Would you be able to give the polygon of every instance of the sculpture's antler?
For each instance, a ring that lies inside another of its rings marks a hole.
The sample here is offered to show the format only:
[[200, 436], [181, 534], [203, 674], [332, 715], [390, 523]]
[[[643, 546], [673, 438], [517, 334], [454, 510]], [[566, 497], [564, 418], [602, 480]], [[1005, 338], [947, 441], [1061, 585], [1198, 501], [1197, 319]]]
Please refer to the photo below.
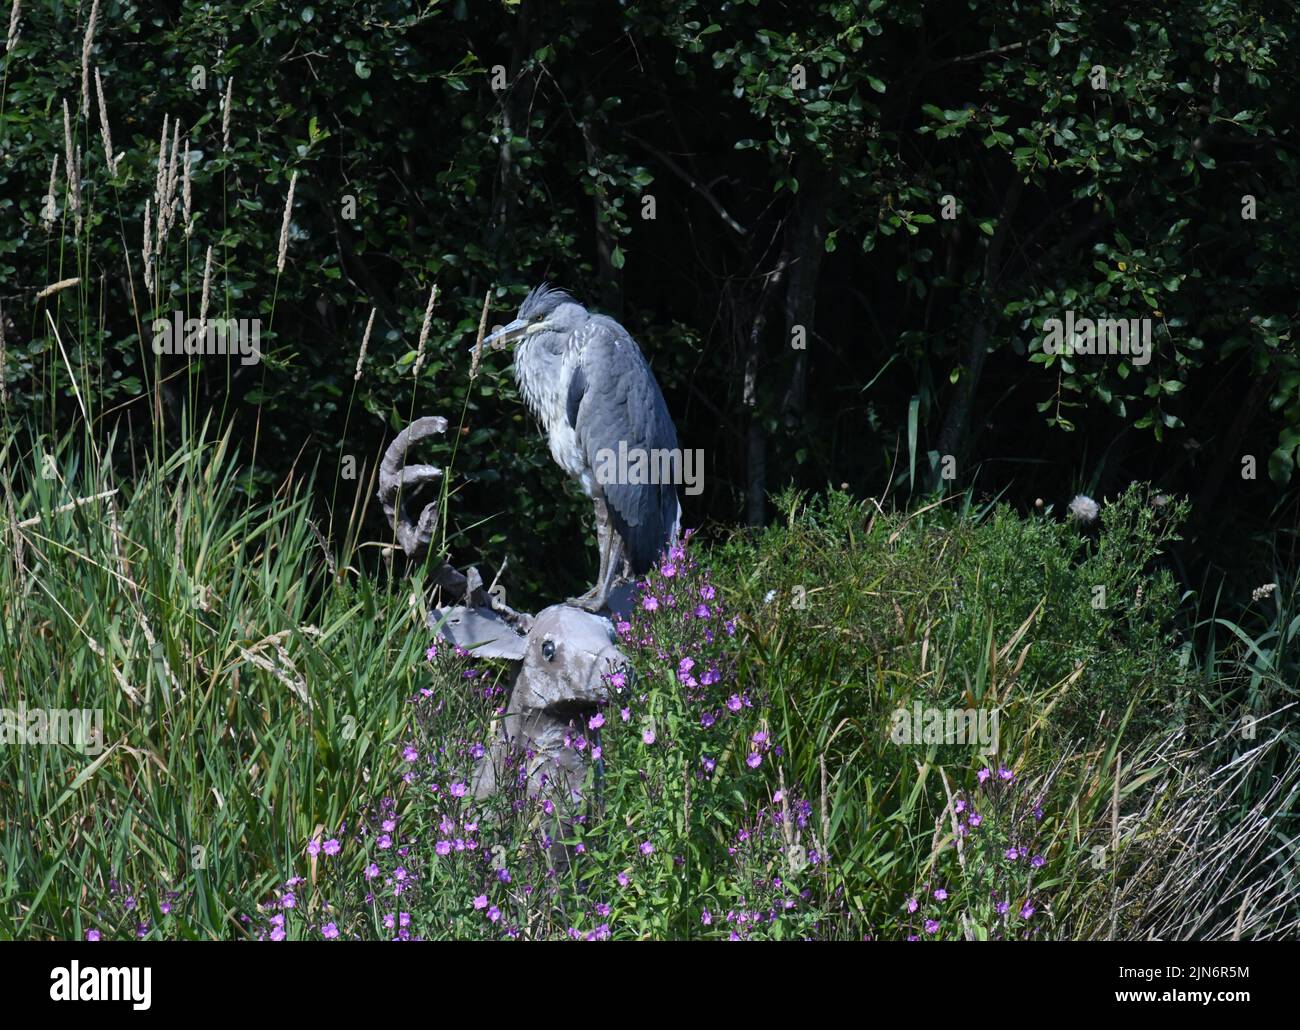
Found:
[[[412, 445], [431, 436], [445, 432], [448, 424], [444, 417], [421, 417], [399, 433], [386, 450], [380, 465], [378, 496], [388, 521], [408, 559], [418, 561], [426, 556], [437, 528], [439, 512], [436, 500], [423, 505], [416, 517], [417, 498], [422, 488], [443, 477], [443, 470], [429, 464], [405, 465], [406, 453]], [[463, 573], [445, 562], [432, 574], [432, 582], [460, 605], [496, 613], [522, 633], [526, 633], [532, 622], [531, 614], [516, 611], [505, 603], [504, 599], [485, 588], [478, 570], [471, 566]]]
[[398, 542], [409, 559], [418, 560], [426, 555], [436, 529], [439, 514], [436, 500], [425, 504], [417, 517], [414, 516], [414, 500], [422, 488], [443, 476], [442, 469], [429, 465], [405, 465], [406, 452], [411, 445], [448, 429], [445, 417], [421, 417], [399, 433], [388, 447], [380, 464], [378, 496], [388, 521], [395, 533]]

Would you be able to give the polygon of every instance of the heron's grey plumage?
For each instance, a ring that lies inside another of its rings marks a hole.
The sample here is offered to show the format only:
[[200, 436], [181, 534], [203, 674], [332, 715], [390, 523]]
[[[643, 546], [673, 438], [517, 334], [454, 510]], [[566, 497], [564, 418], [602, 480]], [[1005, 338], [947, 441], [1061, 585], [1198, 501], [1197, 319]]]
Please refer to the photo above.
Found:
[[514, 322], [492, 335], [491, 339], [517, 339], [514, 369], [520, 392], [547, 432], [552, 456], [595, 503], [602, 567], [594, 590], [582, 600], [595, 609], [607, 602], [611, 582], [623, 567], [636, 575], [644, 574], [676, 537], [681, 510], [673, 483], [598, 482], [596, 467], [600, 453], [644, 455], [648, 466], [656, 452], [677, 452], [677, 435], [661, 389], [634, 339], [615, 319], [591, 314], [565, 291], [542, 284], [527, 295]]
[[[596, 315], [579, 331], [581, 359], [569, 381], [565, 416], [574, 429], [587, 464], [592, 467], [602, 449], [617, 453], [623, 440], [629, 453], [651, 454], [663, 450], [676, 451], [678, 443], [675, 428], [657, 381], [635, 342], [615, 320]], [[634, 484], [618, 482], [602, 485], [612, 521], [626, 544], [630, 566], [637, 575], [647, 571], [667, 545], [675, 531], [679, 510], [675, 487], [671, 484]]]

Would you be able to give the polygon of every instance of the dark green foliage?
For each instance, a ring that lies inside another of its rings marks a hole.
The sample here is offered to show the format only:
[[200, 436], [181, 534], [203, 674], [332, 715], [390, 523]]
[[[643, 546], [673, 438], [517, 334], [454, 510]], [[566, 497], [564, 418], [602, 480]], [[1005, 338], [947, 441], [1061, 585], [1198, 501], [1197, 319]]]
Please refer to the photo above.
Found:
[[[1186, 0], [1143, 11], [1077, 0], [1012, 6], [941, 2], [706, 5], [696, 2], [262, 4], [141, 6], [104, 0], [89, 64], [101, 70], [120, 168], [110, 176], [98, 137], [98, 103], [80, 118], [80, 47], [88, 4], [25, 3], [19, 44], [0, 72], [0, 302], [10, 319], [5, 362], [12, 415], [42, 408], [66, 420], [75, 407], [45, 312], [65, 331], [72, 368], [103, 391], [96, 430], [126, 423], [125, 445], [186, 401], [234, 419], [242, 452], [264, 484], [296, 460], [320, 465], [332, 504], [347, 506], [364, 481], [337, 478], [344, 454], [364, 464], [407, 414], [465, 412], [453, 547], [496, 564], [510, 551], [520, 591], [573, 587], [576, 546], [587, 512], [553, 469], [496, 356], [471, 386], [466, 355], [485, 290], [493, 290], [492, 321], [503, 321], [527, 285], [549, 277], [624, 319], [650, 354], [685, 444], [706, 451], [706, 493], [688, 501], [687, 524], [762, 515], [764, 492], [789, 481], [877, 492], [889, 481], [913, 403], [912, 465], [928, 478], [943, 454], [955, 456], [960, 485], [997, 483], [1017, 507], [1084, 487], [1104, 495], [1140, 478], [1193, 498], [1195, 559], [1247, 541], [1221, 527], [1265, 505], [1282, 525], [1296, 510], [1288, 481], [1300, 435], [1300, 376], [1293, 337], [1297, 208], [1295, 18], [1288, 4]], [[214, 309], [265, 321], [266, 362], [255, 368], [154, 359], [141, 335], [154, 309], [197, 309], [206, 246], [214, 247]], [[160, 262], [162, 303], [143, 292], [140, 244], [163, 116], [176, 118], [195, 152], [192, 238], [172, 238]], [[1155, 354], [1149, 364], [1042, 354], [1043, 321], [1066, 311], [1152, 318]], [[82, 239], [76, 242], [63, 169], [52, 231], [39, 224], [52, 158], [63, 153], [62, 100], [82, 152]], [[429, 286], [441, 290], [418, 386], [409, 378]], [[282, 209], [291, 172], [299, 173], [285, 273], [274, 273]], [[350, 378], [371, 308], [379, 311], [362, 382]], [[231, 152], [223, 153], [221, 97], [232, 74]], [[35, 290], [75, 274], [82, 285], [37, 305]], [[161, 406], [148, 399], [158, 374], [170, 376]], [[1255, 456], [1257, 479], [1240, 478], [1241, 456]], [[789, 346], [796, 325], [807, 330], [807, 351]], [[913, 490], [907, 469], [891, 484]]]

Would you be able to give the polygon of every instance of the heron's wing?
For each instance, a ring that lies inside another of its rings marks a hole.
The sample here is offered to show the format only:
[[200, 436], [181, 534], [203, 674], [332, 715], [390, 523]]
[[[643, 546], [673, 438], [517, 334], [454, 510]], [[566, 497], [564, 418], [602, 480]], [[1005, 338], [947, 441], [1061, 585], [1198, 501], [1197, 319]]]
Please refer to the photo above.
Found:
[[608, 482], [599, 480], [614, 526], [624, 540], [632, 567], [639, 574], [647, 571], [670, 540], [678, 515], [678, 502], [674, 483], [649, 483], [649, 471], [657, 465], [656, 452], [677, 451], [677, 435], [660, 387], [633, 338], [615, 321], [597, 315], [578, 331], [587, 338], [578, 341], [580, 360], [571, 379], [565, 411], [589, 466], [599, 474], [600, 454], [619, 456], [622, 443], [630, 466], [642, 455], [647, 475], [644, 482], [631, 482], [621, 473]]

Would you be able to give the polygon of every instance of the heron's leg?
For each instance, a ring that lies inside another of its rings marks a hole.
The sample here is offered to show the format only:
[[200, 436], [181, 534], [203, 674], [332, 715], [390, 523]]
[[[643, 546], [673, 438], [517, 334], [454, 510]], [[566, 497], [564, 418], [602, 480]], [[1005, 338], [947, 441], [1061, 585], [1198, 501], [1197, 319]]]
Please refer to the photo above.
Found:
[[592, 593], [578, 601], [578, 606], [593, 612], [598, 612], [606, 607], [614, 584], [624, 563], [624, 542], [607, 520], [605, 530], [601, 572]]
[[596, 530], [599, 558], [599, 568], [595, 584], [582, 595], [568, 599], [567, 603], [595, 611], [589, 604], [600, 592], [600, 588], [607, 575], [611, 541], [613, 530], [603, 498], [597, 497], [593, 499], [595, 512]]
[[606, 579], [610, 562], [611, 545], [614, 535], [613, 525], [609, 517], [607, 505], [603, 499], [596, 499], [596, 509], [597, 537], [599, 556], [599, 566], [597, 576], [592, 593], [599, 593], [602, 584]]
[[605, 576], [602, 580], [600, 593], [601, 607], [605, 607], [615, 584], [623, 574], [627, 564], [625, 556], [626, 549], [624, 542], [611, 526], [609, 533], [609, 557]]

